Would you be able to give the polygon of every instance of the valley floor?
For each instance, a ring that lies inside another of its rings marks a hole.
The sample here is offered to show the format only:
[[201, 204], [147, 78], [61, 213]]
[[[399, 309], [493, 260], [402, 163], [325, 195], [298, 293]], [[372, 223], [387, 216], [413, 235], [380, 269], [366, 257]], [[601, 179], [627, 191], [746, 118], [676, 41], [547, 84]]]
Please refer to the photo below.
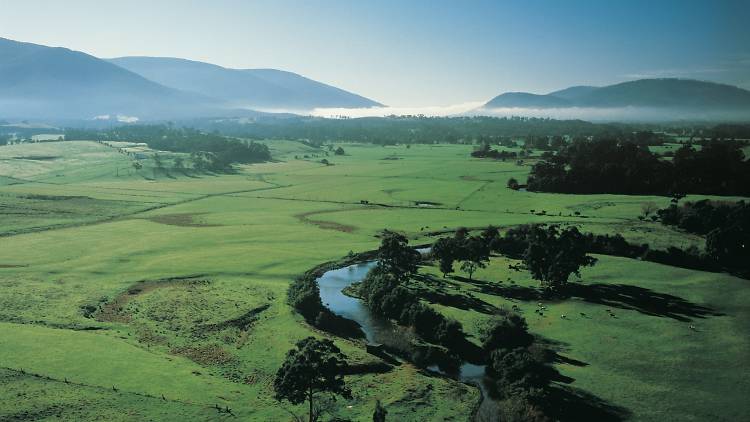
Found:
[[[461, 227], [510, 226], [533, 222], [572, 224], [596, 233], [621, 233], [628, 239], [657, 247], [703, 245], [703, 239], [638, 219], [643, 202], [666, 206], [669, 198], [613, 195], [555, 195], [513, 191], [504, 187], [509, 177], [524, 181], [530, 164], [469, 159], [470, 146], [452, 145], [395, 146], [343, 145], [347, 155], [326, 157], [333, 165], [320, 164], [325, 152], [291, 141], [268, 141], [276, 162], [241, 167], [235, 174], [211, 175], [133, 168], [128, 157], [93, 141], [0, 146], [0, 420], [215, 420], [235, 416], [242, 420], [289, 420], [289, 411], [305, 411], [273, 400], [272, 380], [288, 349], [308, 335], [328, 336], [311, 328], [285, 303], [287, 287], [294, 277], [320, 263], [378, 247], [377, 232], [385, 228], [406, 232], [412, 244], [431, 243], [437, 234]], [[479, 325], [497, 307], [519, 306], [534, 333], [553, 344], [563, 358], [556, 365], [565, 378], [558, 384], [571, 408], [615, 418], [652, 421], [750, 420], [750, 376], [745, 369], [750, 350], [749, 282], [728, 275], [693, 271], [630, 259], [600, 256], [598, 265], [583, 272], [578, 294], [568, 300], [544, 304], [549, 310], [542, 316], [534, 312], [538, 302], [523, 294], [534, 286], [527, 272], [508, 269], [509, 259], [496, 257], [470, 280], [460, 275], [444, 280], [433, 267], [422, 267], [424, 299], [445, 314], [459, 319], [475, 341]], [[347, 376], [355, 398], [336, 402], [333, 415], [354, 420], [370, 420], [375, 401], [382, 400], [393, 420], [468, 420], [480, 397], [476, 388], [402, 365], [389, 372]], [[379, 360], [366, 353], [363, 342], [334, 338], [354, 365]]]

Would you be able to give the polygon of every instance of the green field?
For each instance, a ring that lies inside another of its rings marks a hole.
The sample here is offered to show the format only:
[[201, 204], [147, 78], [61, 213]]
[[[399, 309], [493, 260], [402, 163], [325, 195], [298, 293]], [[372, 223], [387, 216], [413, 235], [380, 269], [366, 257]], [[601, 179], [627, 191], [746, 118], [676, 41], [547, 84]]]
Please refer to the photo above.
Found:
[[[570, 195], [529, 193], [505, 188], [509, 176], [524, 182], [533, 159], [522, 164], [469, 158], [470, 145], [383, 146], [343, 144], [347, 155], [335, 156], [294, 141], [268, 141], [275, 162], [238, 167], [234, 174], [186, 174], [176, 171], [155, 171], [148, 159], [139, 171], [117, 149], [89, 141], [0, 146], [0, 420], [214, 420], [233, 417], [213, 407], [229, 408], [239, 420], [289, 420], [288, 410], [305, 411], [273, 400], [272, 379], [287, 350], [306, 335], [327, 336], [311, 327], [285, 303], [287, 287], [295, 276], [321, 263], [378, 247], [377, 232], [386, 228], [406, 233], [414, 245], [433, 242], [435, 233], [492, 224], [505, 227], [532, 222], [574, 224], [594, 233], [620, 233], [628, 239], [661, 247], [703, 245], [703, 238], [637, 219], [645, 202], [666, 206], [670, 198], [615, 195]], [[470, 282], [462, 278], [442, 280], [429, 265], [420, 271], [437, 275], [433, 284], [422, 286], [438, 310], [460, 320], [473, 336], [491, 308], [520, 305], [534, 333], [556, 345], [568, 360], [556, 365], [572, 388], [639, 421], [750, 420], [750, 375], [746, 370], [750, 348], [749, 282], [723, 274], [693, 271], [630, 259], [600, 256], [598, 265], [581, 273], [587, 294], [547, 305], [550, 309], [543, 318], [532, 312], [537, 302], [518, 298], [518, 292], [534, 284], [527, 273], [508, 270], [507, 258], [497, 257]], [[380, 399], [389, 411], [389, 420], [468, 420], [480, 397], [477, 388], [428, 374], [405, 363], [389, 372], [347, 376], [355, 399], [337, 401], [335, 415], [353, 420], [370, 420], [375, 401]], [[354, 365], [380, 360], [366, 353], [363, 342], [334, 339]], [[604, 309], [612, 309], [618, 318], [607, 317]], [[325, 156], [333, 165], [319, 163]]]

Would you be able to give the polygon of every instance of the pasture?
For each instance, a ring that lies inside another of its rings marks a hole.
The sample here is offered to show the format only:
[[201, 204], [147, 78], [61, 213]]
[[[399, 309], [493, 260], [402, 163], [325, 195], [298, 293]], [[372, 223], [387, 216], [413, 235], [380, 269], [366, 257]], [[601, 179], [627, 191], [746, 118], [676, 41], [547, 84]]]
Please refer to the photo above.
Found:
[[[92, 142], [76, 141], [0, 146], [0, 419], [214, 420], [236, 416], [241, 420], [288, 420], [291, 407], [273, 400], [273, 377], [286, 352], [299, 338], [328, 335], [312, 328], [285, 303], [287, 287], [296, 276], [320, 263], [378, 247], [377, 233], [385, 228], [405, 232], [413, 244], [425, 244], [459, 227], [510, 226], [533, 222], [575, 224], [594, 233], [620, 233], [630, 240], [659, 247], [703, 245], [703, 239], [637, 218], [644, 203], [667, 206], [669, 197], [542, 194], [506, 189], [507, 178], [526, 179], [532, 159], [521, 163], [470, 159], [471, 145], [378, 146], [342, 143], [346, 154], [340, 157], [294, 141], [268, 141], [274, 162], [238, 167], [234, 174], [193, 174], [171, 169], [157, 170], [148, 159], [139, 170], [116, 148]], [[556, 365], [571, 389], [598, 406], [614, 408], [620, 416], [649, 421], [732, 420], [749, 419], [750, 376], [742, 369], [750, 355], [747, 281], [722, 274], [699, 272], [623, 258], [599, 256], [599, 264], [583, 273], [580, 296], [548, 305], [544, 317], [533, 311], [539, 305], [522, 294], [534, 284], [527, 272], [508, 270], [508, 258], [496, 257], [470, 281], [460, 275], [445, 280], [430, 266], [423, 267], [425, 300], [442, 312], [461, 321], [473, 340], [492, 308], [519, 306], [534, 332], [557, 347], [564, 358]], [[354, 420], [370, 420], [375, 401], [382, 400], [392, 419], [468, 421], [479, 399], [478, 389], [404, 364], [390, 371], [346, 376], [355, 399], [337, 401], [333, 415]], [[380, 361], [366, 353], [363, 342], [334, 338], [354, 366]]]

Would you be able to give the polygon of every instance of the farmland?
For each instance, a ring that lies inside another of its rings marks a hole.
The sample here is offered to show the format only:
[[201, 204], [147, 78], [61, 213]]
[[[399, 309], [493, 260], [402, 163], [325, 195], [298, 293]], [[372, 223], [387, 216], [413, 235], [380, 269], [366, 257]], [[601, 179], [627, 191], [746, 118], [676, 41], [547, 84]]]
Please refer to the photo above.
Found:
[[[508, 177], [524, 182], [534, 158], [522, 162], [470, 159], [471, 146], [442, 144], [399, 146], [340, 143], [347, 154], [327, 157], [324, 150], [293, 141], [266, 141], [274, 160], [266, 163], [236, 166], [235, 173], [217, 174], [158, 169], [147, 158], [139, 170], [118, 148], [84, 140], [0, 146], [0, 420], [49, 419], [98, 419], [117, 420], [168, 419], [213, 420], [235, 416], [249, 420], [283, 420], [297, 409], [273, 400], [273, 378], [288, 349], [308, 335], [333, 338], [354, 366], [380, 361], [366, 352], [362, 341], [337, 338], [312, 328], [286, 302], [286, 289], [296, 276], [321, 263], [378, 247], [377, 234], [385, 228], [405, 233], [413, 245], [432, 243], [438, 234], [493, 225], [505, 228], [528, 223], [556, 223], [595, 233], [621, 233], [627, 240], [657, 247], [703, 245], [703, 239], [638, 217], [645, 202], [667, 207], [670, 198], [655, 196], [545, 194], [506, 189]], [[750, 352], [747, 281], [725, 274], [696, 271], [600, 254], [598, 265], [583, 271], [581, 285], [590, 287], [587, 293], [550, 303], [545, 317], [533, 312], [538, 304], [515, 293], [536, 285], [527, 272], [508, 269], [509, 259], [498, 255], [469, 282], [464, 278], [443, 279], [436, 268], [426, 264], [419, 272], [433, 275], [433, 283], [417, 286], [437, 311], [459, 320], [474, 342], [488, 309], [519, 306], [533, 333], [556, 345], [565, 359], [555, 367], [569, 382], [560, 386], [621, 417], [655, 421], [740, 420], [749, 418], [750, 377], [742, 368]], [[354, 420], [370, 420], [375, 400], [381, 400], [394, 420], [468, 420], [480, 398], [477, 388], [403, 364], [384, 372], [346, 376], [355, 398], [337, 402], [334, 415]], [[166, 153], [167, 162], [179, 155]]]

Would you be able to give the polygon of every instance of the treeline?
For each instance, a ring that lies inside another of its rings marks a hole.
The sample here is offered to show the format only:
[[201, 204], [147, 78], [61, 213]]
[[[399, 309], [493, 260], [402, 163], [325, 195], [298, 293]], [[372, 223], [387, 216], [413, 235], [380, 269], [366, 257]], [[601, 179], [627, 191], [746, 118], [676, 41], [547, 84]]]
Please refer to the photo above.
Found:
[[674, 204], [665, 209], [659, 210], [657, 214], [662, 224], [678, 227], [691, 233], [706, 236], [706, 246], [705, 253], [708, 258], [719, 266], [733, 272], [745, 278], [750, 278], [750, 204], [743, 201], [735, 203], [728, 203], [704, 200], [695, 202], [688, 202], [681, 206]]
[[470, 236], [467, 229], [463, 228], [457, 230], [453, 237], [439, 238], [433, 245], [431, 254], [439, 263], [439, 267], [444, 276], [454, 271], [453, 263], [457, 261], [462, 262], [461, 270], [468, 273], [470, 280], [476, 268], [485, 268], [492, 252], [498, 253], [522, 260], [535, 279], [539, 280], [546, 294], [556, 295], [564, 292], [571, 274], [578, 274], [581, 267], [594, 265], [597, 259], [587, 256], [587, 238], [574, 227], [561, 228], [556, 225], [547, 226], [538, 224], [521, 226], [508, 230], [503, 237], [496, 227], [490, 226], [484, 230], [477, 236]]
[[[477, 269], [486, 266], [491, 252], [522, 260], [535, 279], [539, 280], [546, 293], [564, 293], [570, 274], [576, 274], [581, 267], [592, 265], [595, 261], [585, 254], [592, 253], [625, 257], [685, 268], [713, 272], [726, 271], [743, 278], [750, 278], [750, 253], [746, 245], [750, 244], [750, 206], [743, 201], [735, 205], [721, 204], [714, 207], [704, 204], [702, 200], [697, 207], [691, 204], [682, 207], [672, 206], [658, 213], [664, 224], [677, 225], [697, 234], [708, 234], [705, 251], [693, 246], [684, 249], [672, 246], [665, 249], [653, 249], [647, 244], [637, 244], [629, 242], [620, 235], [581, 233], [574, 227], [561, 228], [536, 224], [522, 225], [511, 228], [502, 235], [492, 225], [476, 236], [471, 236], [465, 228], [458, 229], [453, 237], [440, 238], [432, 245], [432, 256], [438, 261], [440, 270], [446, 276], [454, 271], [453, 262], [461, 262], [461, 270], [470, 275]], [[697, 227], [695, 218], [702, 218], [704, 222]]]
[[142, 142], [147, 144], [151, 149], [192, 154], [191, 157], [199, 170], [226, 170], [234, 163], [252, 163], [268, 161], [271, 157], [268, 147], [264, 144], [233, 139], [214, 133], [206, 133], [198, 130], [187, 128], [176, 128], [165, 125], [134, 125], [118, 127], [102, 131], [75, 129], [65, 129], [66, 139], [80, 140]]
[[708, 139], [750, 139], [750, 124], [720, 124], [701, 132]]
[[498, 143], [508, 137], [547, 136], [566, 134], [573, 136], [585, 136], [610, 134], [617, 136], [630, 132], [627, 127], [604, 124], [596, 124], [579, 120], [556, 120], [540, 118], [510, 117], [456, 117], [392, 116], [384, 118], [328, 119], [310, 117], [298, 118], [259, 119], [251, 124], [228, 120], [216, 121], [189, 121], [190, 125], [209, 131], [217, 131], [225, 135], [253, 139], [281, 139], [306, 140], [317, 144], [341, 141], [371, 143], [387, 145], [401, 144], [436, 143]]
[[563, 148], [555, 155], [550, 154], [533, 166], [527, 182], [529, 191], [586, 194], [602, 193], [669, 195], [676, 194], [750, 195], [750, 163], [745, 158], [739, 142], [727, 141], [714, 141], [708, 143], [698, 150], [687, 144], [676, 151], [671, 161], [663, 160], [644, 146], [617, 140], [601, 139], [592, 141], [579, 140]]
[[516, 152], [512, 151], [499, 151], [491, 148], [490, 145], [485, 143], [479, 148], [471, 152], [471, 156], [475, 158], [490, 158], [498, 160], [515, 159], [520, 155]]

